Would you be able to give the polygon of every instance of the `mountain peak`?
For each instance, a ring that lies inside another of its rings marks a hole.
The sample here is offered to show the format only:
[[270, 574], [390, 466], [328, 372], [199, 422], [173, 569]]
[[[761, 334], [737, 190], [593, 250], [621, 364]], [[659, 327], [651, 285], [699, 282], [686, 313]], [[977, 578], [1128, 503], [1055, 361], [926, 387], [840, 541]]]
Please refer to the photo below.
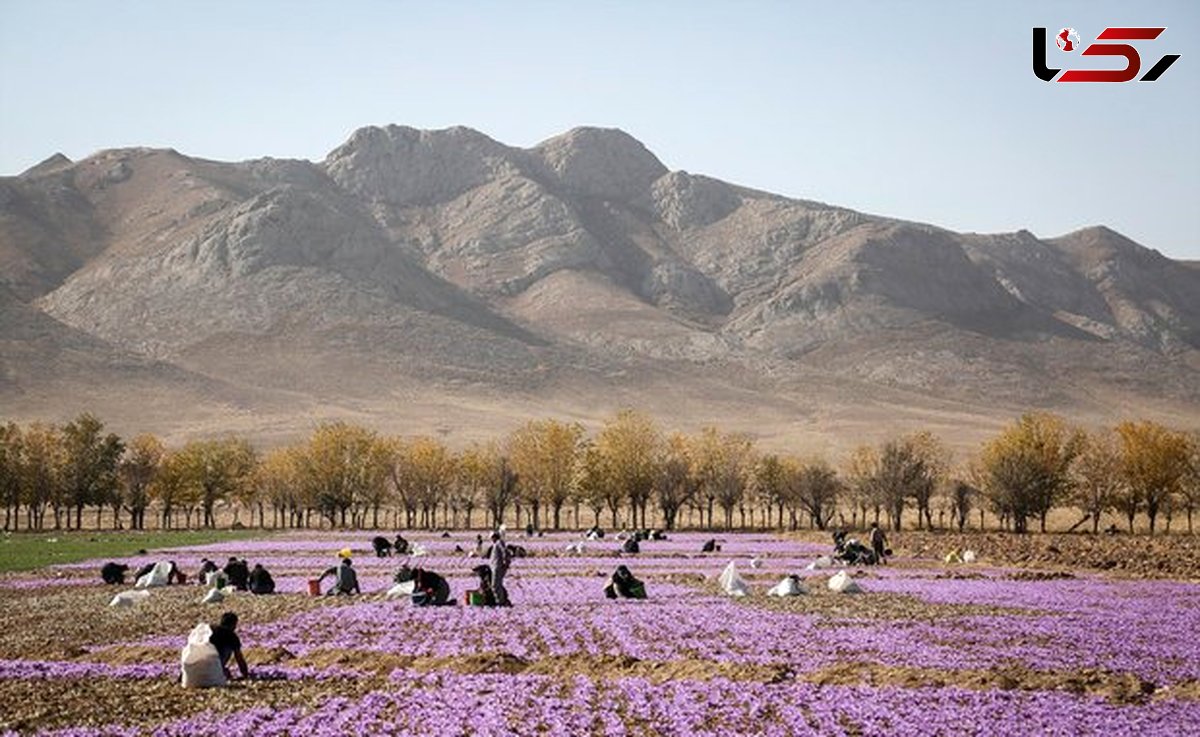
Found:
[[324, 163], [327, 173], [342, 186], [354, 193], [376, 200], [403, 205], [423, 205], [451, 199], [504, 173], [516, 170], [512, 149], [473, 129], [460, 126], [437, 130], [421, 130], [406, 126], [389, 125], [385, 127], [370, 126], [356, 130], [344, 144], [330, 152]]
[[61, 152], [57, 152], [18, 175], [22, 177], [27, 177], [50, 173], [61, 169], [75, 163]]
[[667, 169], [657, 157], [635, 138], [622, 130], [613, 128], [578, 127], [541, 143], [532, 150], [567, 188], [583, 195], [613, 200], [632, 200], [645, 193], [656, 179], [667, 173]]

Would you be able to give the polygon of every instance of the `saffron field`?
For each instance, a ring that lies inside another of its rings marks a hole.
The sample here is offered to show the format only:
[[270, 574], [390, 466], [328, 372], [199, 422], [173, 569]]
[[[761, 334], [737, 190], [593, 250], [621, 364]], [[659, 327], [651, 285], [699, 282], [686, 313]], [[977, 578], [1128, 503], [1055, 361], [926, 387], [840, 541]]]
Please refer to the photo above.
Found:
[[[807, 570], [807, 565], [830, 549], [821, 537], [801, 540], [756, 534], [725, 534], [721, 552], [699, 553], [707, 534], [686, 533], [643, 543], [640, 555], [617, 555], [621, 543], [608, 537], [568, 553], [575, 534], [513, 539], [532, 555], [514, 561], [508, 585], [514, 607], [502, 610], [460, 606], [420, 608], [382, 597], [402, 559], [374, 557], [368, 533], [320, 531], [164, 549], [123, 561], [134, 565], [169, 558], [192, 576], [205, 556], [221, 564], [233, 554], [271, 570], [281, 593], [263, 598], [239, 593], [219, 604], [200, 604], [205, 588], [193, 584], [154, 589], [146, 601], [130, 609], [109, 608], [109, 600], [123, 588], [99, 583], [101, 559], [0, 576], [0, 734], [95, 735], [535, 735], [1135, 735], [1200, 734], [1200, 582], [1116, 578], [1093, 573], [1005, 568], [983, 556], [972, 565], [900, 557], [887, 566], [848, 569], [864, 592], [837, 595], [824, 584], [839, 569]], [[253, 679], [220, 689], [187, 692], [178, 685], [180, 651], [192, 626], [235, 610]], [[456, 599], [473, 584], [471, 570], [475, 533], [410, 535], [430, 551], [415, 561], [448, 577]], [[365, 595], [339, 598], [307, 597], [306, 581], [336, 562], [336, 550], [351, 546]], [[621, 562], [647, 583], [648, 601], [606, 600], [601, 589]], [[750, 597], [724, 597], [716, 579], [731, 560], [752, 585]], [[809, 592], [786, 600], [766, 596], [767, 589], [789, 572], [801, 575]]]

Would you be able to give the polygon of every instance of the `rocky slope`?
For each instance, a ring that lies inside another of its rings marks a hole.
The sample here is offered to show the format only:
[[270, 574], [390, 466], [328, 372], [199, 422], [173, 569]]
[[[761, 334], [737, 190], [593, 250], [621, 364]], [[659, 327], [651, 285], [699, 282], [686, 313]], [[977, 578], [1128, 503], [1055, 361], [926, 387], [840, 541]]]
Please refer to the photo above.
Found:
[[[761, 192], [665, 167], [644, 145], [621, 131], [580, 127], [529, 149], [512, 148], [468, 128], [426, 131], [392, 126], [359, 130], [320, 163], [272, 159], [222, 164], [155, 149], [112, 149], [75, 163], [57, 155], [17, 177], [0, 178], [0, 284], [5, 300], [2, 398], [23, 417], [69, 413], [90, 395], [71, 388], [108, 375], [109, 397], [134, 397], [127, 376], [154, 374], [155, 395], [178, 397], [171, 418], [141, 418], [136, 405], [116, 413], [119, 422], [184, 433], [196, 417], [235, 417], [234, 427], [281, 437], [304, 429], [315, 416], [345, 416], [390, 427], [476, 436], [531, 415], [561, 413], [592, 422], [623, 403], [645, 406], [684, 428], [711, 421], [752, 430], [771, 442], [831, 447], [920, 425], [943, 429], [964, 445], [1021, 409], [1046, 408], [1098, 423], [1136, 412], [1194, 426], [1200, 416], [1200, 273], [1100, 226], [1048, 240], [1029, 233], [962, 234]], [[48, 325], [74, 355], [34, 350], [33, 323]]]

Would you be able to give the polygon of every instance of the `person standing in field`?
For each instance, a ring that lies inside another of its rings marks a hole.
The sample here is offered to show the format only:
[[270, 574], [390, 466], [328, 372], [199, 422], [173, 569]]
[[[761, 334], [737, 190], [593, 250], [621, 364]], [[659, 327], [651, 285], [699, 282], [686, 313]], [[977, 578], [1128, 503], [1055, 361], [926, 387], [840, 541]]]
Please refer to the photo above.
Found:
[[885, 556], [887, 539], [882, 529], [877, 522], [871, 522], [870, 539], [873, 551], [876, 559], [876, 563], [881, 564], [885, 563]]
[[499, 531], [494, 531], [491, 536], [492, 545], [489, 558], [492, 575], [491, 585], [495, 596], [497, 605], [502, 606], [511, 606], [506, 588], [504, 584], [504, 579], [510, 563], [510, 557], [508, 548]]

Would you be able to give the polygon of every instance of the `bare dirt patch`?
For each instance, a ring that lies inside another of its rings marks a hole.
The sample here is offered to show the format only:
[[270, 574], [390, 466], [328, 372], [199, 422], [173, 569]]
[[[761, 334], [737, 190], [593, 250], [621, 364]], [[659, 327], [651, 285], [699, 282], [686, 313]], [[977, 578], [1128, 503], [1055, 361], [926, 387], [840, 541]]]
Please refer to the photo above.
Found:
[[114, 609], [107, 605], [118, 589], [95, 587], [63, 587], [20, 591], [0, 589], [0, 622], [4, 622], [6, 634], [0, 641], [0, 657], [48, 660], [76, 657], [89, 647], [168, 634], [178, 634], [182, 643], [189, 631], [199, 622], [215, 621], [223, 611], [236, 611], [244, 624], [275, 621], [299, 612], [322, 606], [338, 606], [348, 602], [327, 598], [312, 598], [285, 594], [262, 597], [236, 595], [219, 604], [207, 606], [198, 602], [205, 591], [201, 586], [181, 586], [153, 590], [150, 600], [129, 609]]
[[1196, 579], [1200, 574], [1200, 536], [1177, 534], [1152, 537], [1146, 535], [1036, 534], [920, 532], [892, 533], [892, 545], [898, 554], [940, 560], [949, 550], [975, 550], [984, 564], [1054, 569], [1103, 571], [1114, 577]]
[[[828, 590], [826, 576], [808, 578], [803, 580], [809, 593], [791, 597], [767, 597], [761, 588], [751, 595], [733, 600], [741, 604], [795, 614], [813, 615], [835, 626], [839, 620], [905, 620], [915, 622], [944, 622], [949, 619], [974, 616], [1005, 615], [1032, 615], [1040, 613], [1036, 610], [985, 605], [929, 602], [911, 595], [887, 592], [872, 592], [868, 589], [856, 594], [841, 594]], [[709, 585], [704, 590], [706, 594], [721, 595], [716, 585]]]
[[62, 727], [98, 727], [113, 724], [146, 727], [208, 711], [218, 714], [232, 713], [256, 707], [282, 708], [311, 706], [332, 697], [356, 698], [380, 687], [381, 681], [374, 679], [357, 679], [236, 681], [221, 689], [183, 690], [175, 677], [130, 681], [96, 678], [92, 679], [57, 679], [52, 681], [9, 679], [0, 680], [0, 728], [24, 731]]
[[975, 690], [1062, 691], [1078, 695], [1100, 696], [1115, 704], [1142, 704], [1157, 696], [1181, 699], [1196, 699], [1200, 692], [1193, 683], [1174, 686], [1169, 689], [1159, 689], [1155, 684], [1128, 673], [1116, 673], [1095, 669], [1067, 672], [1041, 671], [1015, 665], [991, 670], [945, 670], [887, 666], [870, 663], [846, 663], [799, 675], [796, 679], [820, 685], [863, 685], [911, 688], [937, 688], [953, 686]]

